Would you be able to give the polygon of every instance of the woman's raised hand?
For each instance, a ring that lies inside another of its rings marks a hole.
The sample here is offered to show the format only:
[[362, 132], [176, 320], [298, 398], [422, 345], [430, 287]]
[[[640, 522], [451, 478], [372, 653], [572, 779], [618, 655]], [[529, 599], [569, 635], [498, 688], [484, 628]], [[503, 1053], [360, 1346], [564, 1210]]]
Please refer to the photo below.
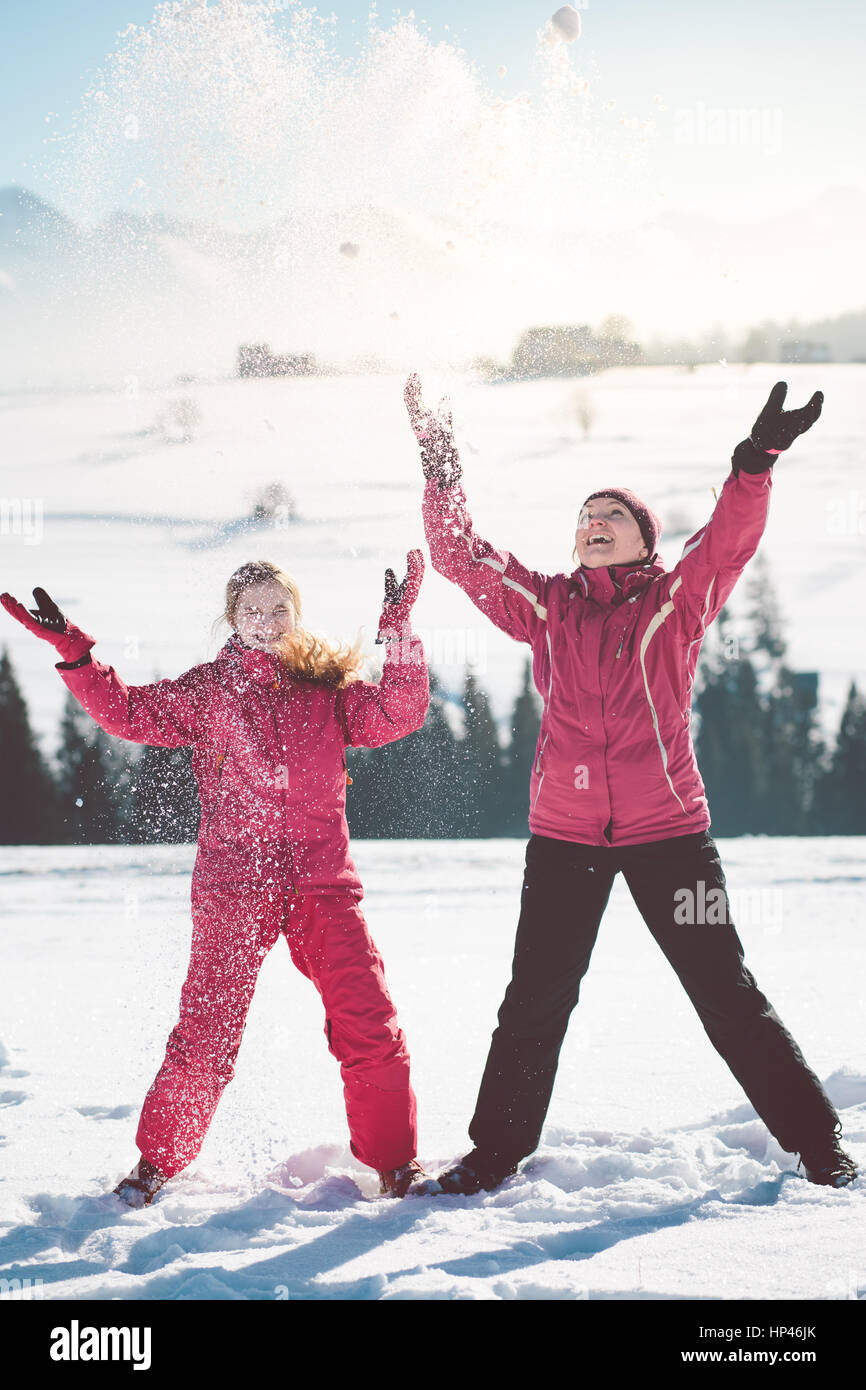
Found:
[[808, 430], [821, 414], [824, 392], [816, 391], [804, 407], [789, 411], [782, 410], [787, 392], [787, 383], [780, 381], [775, 384], [766, 403], [754, 424], [750, 436], [753, 444], [768, 453], [777, 453], [788, 449], [798, 436]]
[[421, 550], [416, 549], [407, 553], [407, 573], [399, 585], [394, 572], [390, 567], [385, 571], [385, 597], [376, 641], [380, 643], [388, 640], [399, 639], [405, 636], [409, 628], [411, 610], [418, 596], [424, 572], [424, 559]]
[[9, 593], [0, 594], [0, 604], [29, 631], [52, 644], [66, 664], [77, 660], [86, 655], [95, 643], [94, 639], [69, 622], [44, 589], [36, 587], [32, 593], [38, 607], [29, 610]]
[[436, 479], [441, 490], [445, 490], [460, 479], [462, 470], [454, 439], [451, 413], [444, 397], [435, 413], [424, 406], [421, 396], [421, 382], [414, 372], [407, 380], [404, 390], [404, 397], [412, 428], [420, 445], [423, 471], [426, 479]]

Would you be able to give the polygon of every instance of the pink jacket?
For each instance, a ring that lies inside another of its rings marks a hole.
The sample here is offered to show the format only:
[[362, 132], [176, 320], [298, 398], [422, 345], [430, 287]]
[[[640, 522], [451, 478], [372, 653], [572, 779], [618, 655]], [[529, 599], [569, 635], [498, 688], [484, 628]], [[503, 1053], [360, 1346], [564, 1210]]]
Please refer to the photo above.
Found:
[[640, 843], [708, 829], [711, 818], [690, 735], [691, 697], [696, 664], [705, 629], [723, 606], [764, 531], [770, 502], [771, 474], [730, 473], [708, 524], [689, 539], [675, 568], [666, 572], [662, 565], [585, 568], [550, 576], [526, 569], [507, 551], [498, 551], [474, 532], [461, 484], [441, 492], [433, 479], [426, 484], [422, 511], [434, 569], [461, 586], [478, 608], [509, 636], [532, 646], [534, 681], [545, 702], [530, 782], [529, 827], [535, 834], [595, 845]]
[[143, 686], [127, 686], [113, 669], [95, 660], [78, 668], [60, 670], [61, 678], [86, 711], [109, 733], [134, 742], [171, 747], [192, 745], [192, 768], [198, 784], [202, 810], [192, 891], [218, 885], [265, 884], [311, 894], [351, 891], [362, 897], [362, 885], [350, 856], [346, 816], [346, 746], [378, 747], [422, 727], [429, 701], [429, 682], [421, 641], [416, 635], [388, 645], [380, 684], [358, 680], [339, 690], [291, 677], [275, 656], [245, 646], [233, 635], [212, 662], [196, 666], [179, 677]]

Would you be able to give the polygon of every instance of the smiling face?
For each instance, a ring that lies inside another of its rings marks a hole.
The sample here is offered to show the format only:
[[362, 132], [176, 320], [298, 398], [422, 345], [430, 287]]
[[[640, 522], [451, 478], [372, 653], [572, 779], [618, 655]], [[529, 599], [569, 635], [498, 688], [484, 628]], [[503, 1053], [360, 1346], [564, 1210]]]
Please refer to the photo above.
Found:
[[277, 580], [268, 580], [245, 587], [239, 597], [233, 622], [236, 633], [246, 645], [262, 650], [274, 652], [281, 638], [295, 631], [297, 619], [291, 597]]
[[616, 499], [602, 496], [589, 500], [581, 510], [575, 535], [575, 547], [580, 564], [590, 568], [626, 563], [640, 563], [648, 558], [649, 552], [637, 522], [627, 507]]

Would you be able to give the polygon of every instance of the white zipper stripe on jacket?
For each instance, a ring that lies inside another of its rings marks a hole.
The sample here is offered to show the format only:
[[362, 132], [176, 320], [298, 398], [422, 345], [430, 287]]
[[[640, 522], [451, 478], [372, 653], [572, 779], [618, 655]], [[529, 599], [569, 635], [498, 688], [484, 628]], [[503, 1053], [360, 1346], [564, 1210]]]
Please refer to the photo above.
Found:
[[682, 576], [679, 576], [672, 586], [669, 599], [652, 619], [641, 642], [640, 649], [640, 658], [646, 694], [661, 755], [665, 775], [671, 790], [685, 814], [686, 808], [676, 792], [668, 772], [667, 752], [660, 733], [657, 714], [651, 695], [645, 664], [645, 654], [651, 639], [674, 610], [673, 596], [682, 583]]
[[[552, 656], [552, 650], [549, 627], [546, 631], [550, 668], [548, 687], [547, 704], [546, 713], [549, 721], [550, 697], [551, 699], [553, 665]], [[545, 774], [546, 773], [542, 772], [532, 806], [533, 812], [537, 804]], [[544, 748], [549, 736], [549, 726], [548, 730], [543, 741], [536, 760], [535, 771], [538, 772], [538, 764], [543, 754]]]
[[507, 577], [505, 573], [506, 566], [490, 557], [477, 557], [473, 554], [467, 533], [461, 533], [461, 537], [466, 541], [470, 556], [474, 563], [484, 563], [499, 573], [503, 584], [519, 593], [529, 601], [538, 617], [545, 621], [547, 620], [547, 609], [538, 602], [537, 596], [515, 581]]
[[691, 544], [684, 547], [680, 560], [681, 561], [696, 548], [701, 543], [706, 527], [704, 527], [697, 535], [695, 539]]
[[[715, 575], [711, 581], [705, 597], [705, 601], [701, 616], [701, 626], [698, 636], [690, 643], [686, 653], [687, 663], [690, 657], [691, 647], [696, 643], [702, 641], [706, 630], [706, 616], [708, 612], [710, 604], [710, 599], [715, 583]], [[688, 689], [690, 694], [693, 684], [693, 677]]]

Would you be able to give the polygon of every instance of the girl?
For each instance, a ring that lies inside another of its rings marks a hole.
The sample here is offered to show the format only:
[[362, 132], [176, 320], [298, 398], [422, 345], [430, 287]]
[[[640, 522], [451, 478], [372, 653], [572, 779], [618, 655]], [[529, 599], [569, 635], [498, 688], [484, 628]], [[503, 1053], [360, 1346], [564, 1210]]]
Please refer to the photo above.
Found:
[[223, 617], [234, 631], [214, 661], [194, 667], [178, 678], [135, 688], [89, 654], [95, 640], [67, 620], [43, 589], [34, 589], [37, 609], [29, 611], [8, 594], [0, 596], [3, 606], [29, 630], [52, 644], [62, 658], [55, 669], [84, 708], [106, 732], [134, 742], [172, 747], [189, 745], [202, 807], [191, 895], [193, 929], [190, 966], [162, 1066], [145, 1099], [136, 1137], [141, 1159], [114, 1191], [132, 1206], [148, 1205], [165, 1182], [197, 1156], [223, 1090], [231, 1078], [261, 962], [281, 934], [286, 938], [294, 963], [317, 987], [325, 1006], [327, 1047], [340, 1062], [352, 1153], [379, 1173], [381, 1193], [403, 1197], [422, 1172], [416, 1160], [416, 1101], [410, 1085], [408, 1052], [384, 979], [382, 962], [361, 913], [362, 886], [350, 857], [346, 814], [346, 745], [377, 747], [422, 727], [430, 696], [422, 643], [411, 631], [410, 615], [423, 575], [422, 553], [408, 554], [408, 573], [399, 586], [390, 568], [377, 640], [389, 644], [380, 684], [361, 680], [358, 644], [345, 652], [303, 630], [298, 586], [280, 567], [265, 561], [246, 563], [228, 580]]
[[[501, 1007], [469, 1132], [476, 1148], [438, 1179], [443, 1190], [460, 1194], [495, 1188], [536, 1148], [550, 1100], [559, 1053], [615, 877], [621, 870], [643, 918], [682, 982], [711, 1040], [784, 1150], [799, 1153], [807, 1179], [839, 1187], [857, 1176], [854, 1164], [838, 1145], [838, 1114], [746, 966], [729, 912], [724, 873], [709, 829], [710, 816], [689, 733], [691, 692], [702, 636], [727, 599], [765, 528], [775, 458], [819, 417], [823, 395], [818, 391], [802, 410], [782, 411], [787, 386], [777, 382], [748, 439], [735, 448], [732, 469], [710, 521], [689, 540], [675, 569], [666, 572], [655, 553], [661, 527], [652, 510], [629, 490], [608, 487], [590, 495], [581, 509], [574, 538], [578, 569], [549, 577], [532, 571], [476, 535], [469, 517], [449, 414], [425, 409], [415, 375], [404, 392], [425, 472], [424, 522], [434, 568], [462, 587], [478, 608], [509, 636], [532, 645], [534, 681], [545, 701], [530, 783], [529, 839], [511, 981]], [[714, 907], [704, 920], [687, 906], [709, 903]]]

